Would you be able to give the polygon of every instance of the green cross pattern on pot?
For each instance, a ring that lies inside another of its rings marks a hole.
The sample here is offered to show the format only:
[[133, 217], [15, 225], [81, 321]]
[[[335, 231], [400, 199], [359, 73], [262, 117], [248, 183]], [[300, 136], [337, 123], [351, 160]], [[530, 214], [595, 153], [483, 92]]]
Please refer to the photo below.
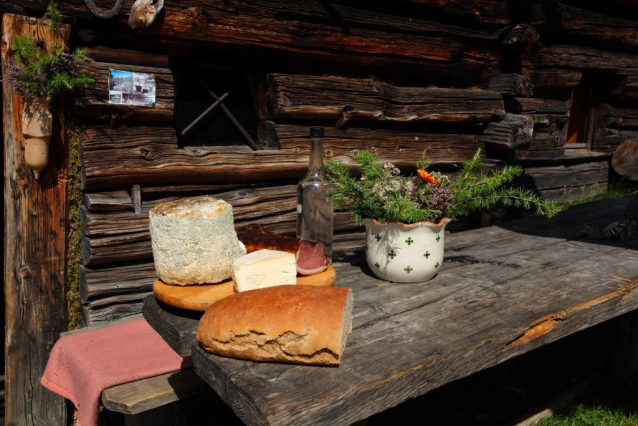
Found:
[[439, 242], [441, 238], [440, 235], [437, 235], [436, 240], [437, 244]]
[[378, 234], [376, 236], [375, 234], [375, 239], [378, 241], [380, 241], [382, 237]]
[[437, 270], [440, 265], [438, 261], [435, 266], [435, 267]]
[[389, 255], [390, 259], [394, 259], [396, 256], [397, 255], [395, 251], [393, 250], [391, 250], [388, 254], [388, 257]]
[[413, 268], [410, 268], [412, 267], [408, 265], [405, 269], [404, 267], [404, 272], [405, 270], [407, 274], [408, 272], [408, 274], [413, 271]]
[[414, 240], [410, 237], [406, 240], [405, 241], [408, 245], [409, 247], [413, 242], [414, 244]]
[[427, 252], [423, 255], [426, 259], [428, 259], [430, 255], [431, 255], [429, 251], [425, 251]]
[[375, 264], [375, 267], [378, 269], [380, 269], [380, 265], [377, 261]]

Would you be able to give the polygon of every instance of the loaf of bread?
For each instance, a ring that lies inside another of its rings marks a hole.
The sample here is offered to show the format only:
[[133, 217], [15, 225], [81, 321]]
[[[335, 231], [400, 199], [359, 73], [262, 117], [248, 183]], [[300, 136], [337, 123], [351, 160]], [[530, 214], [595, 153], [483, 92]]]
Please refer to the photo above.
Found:
[[197, 338], [204, 350], [224, 356], [259, 361], [276, 361], [306, 364], [339, 365], [346, 345], [347, 335], [352, 329], [352, 292], [348, 288], [303, 286], [278, 286], [234, 294], [216, 302], [207, 309], [200, 321], [197, 332]]
[[157, 277], [165, 283], [179, 285], [188, 285], [220, 282], [231, 277], [231, 266], [236, 259], [246, 254], [245, 246], [239, 242], [234, 228], [232, 206], [221, 200], [208, 196], [203, 196], [161, 203], [156, 206], [150, 211], [149, 222], [156, 273]]

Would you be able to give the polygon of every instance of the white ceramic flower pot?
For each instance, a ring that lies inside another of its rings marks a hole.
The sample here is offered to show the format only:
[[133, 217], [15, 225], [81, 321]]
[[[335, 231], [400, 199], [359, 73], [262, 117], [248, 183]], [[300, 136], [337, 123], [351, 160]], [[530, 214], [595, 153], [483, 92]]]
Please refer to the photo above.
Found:
[[437, 224], [426, 222], [420, 222], [413, 224], [404, 224], [396, 222], [388, 223], [380, 223], [373, 219], [365, 219], [364, 224], [366, 228], [366, 256], [368, 265], [379, 278], [393, 282], [418, 282], [430, 280], [436, 275], [443, 261], [444, 253], [445, 228], [452, 219], [444, 218]]

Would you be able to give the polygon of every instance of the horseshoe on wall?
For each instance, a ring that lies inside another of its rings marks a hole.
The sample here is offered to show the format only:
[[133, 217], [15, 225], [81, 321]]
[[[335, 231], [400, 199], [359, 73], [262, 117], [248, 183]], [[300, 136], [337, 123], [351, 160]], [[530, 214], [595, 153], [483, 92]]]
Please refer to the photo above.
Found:
[[119, 14], [122, 8], [124, 0], [117, 0], [113, 8], [107, 11], [103, 11], [97, 8], [93, 0], [85, 0], [85, 3], [89, 9], [92, 13], [94, 15], [99, 18], [104, 19], [111, 19]]

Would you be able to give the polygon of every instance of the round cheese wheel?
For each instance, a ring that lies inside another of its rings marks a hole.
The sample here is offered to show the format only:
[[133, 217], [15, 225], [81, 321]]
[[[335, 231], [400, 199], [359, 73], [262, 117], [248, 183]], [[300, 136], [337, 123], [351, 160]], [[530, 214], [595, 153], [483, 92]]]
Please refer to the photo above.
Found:
[[157, 277], [167, 284], [188, 285], [220, 282], [231, 277], [231, 268], [234, 260], [246, 254], [246, 250], [242, 243], [238, 241], [233, 222], [232, 206], [222, 200], [209, 196], [203, 196], [161, 203], [154, 207], [149, 214], [153, 253]]

